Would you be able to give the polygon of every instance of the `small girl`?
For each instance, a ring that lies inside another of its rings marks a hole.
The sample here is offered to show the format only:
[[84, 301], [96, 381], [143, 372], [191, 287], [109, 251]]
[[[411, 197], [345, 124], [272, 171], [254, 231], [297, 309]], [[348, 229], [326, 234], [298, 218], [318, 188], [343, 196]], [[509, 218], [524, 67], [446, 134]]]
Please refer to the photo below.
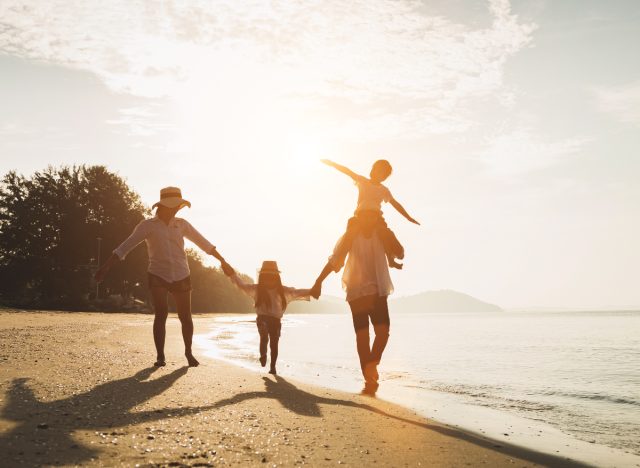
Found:
[[282, 286], [280, 272], [275, 261], [264, 261], [259, 272], [257, 284], [246, 284], [229, 264], [223, 263], [222, 268], [224, 272], [238, 288], [254, 300], [257, 315], [256, 322], [260, 338], [260, 364], [265, 367], [267, 359], [267, 345], [270, 344], [271, 357], [269, 374], [276, 374], [276, 363], [278, 355], [278, 347], [281, 330], [281, 320], [288, 303], [294, 300], [310, 300], [310, 289], [298, 289]]

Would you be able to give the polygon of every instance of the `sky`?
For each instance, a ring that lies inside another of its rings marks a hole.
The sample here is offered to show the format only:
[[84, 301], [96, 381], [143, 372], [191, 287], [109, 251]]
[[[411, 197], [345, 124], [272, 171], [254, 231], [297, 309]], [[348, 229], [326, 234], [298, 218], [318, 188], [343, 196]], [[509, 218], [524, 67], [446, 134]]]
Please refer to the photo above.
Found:
[[[355, 208], [357, 193], [349, 179], [318, 161], [330, 158], [366, 175], [375, 159], [389, 159], [395, 171], [385, 184], [422, 226], [412, 225], [386, 204], [385, 218], [406, 248], [405, 269], [391, 273], [398, 297], [435, 289], [453, 289], [508, 308], [591, 308], [640, 306], [640, 55], [640, 4], [634, 0], [493, 0], [205, 1], [0, 1], [0, 172], [32, 173], [50, 165], [103, 164], [122, 175], [148, 206], [157, 201], [160, 187], [177, 184], [194, 206], [181, 214], [212, 241], [234, 267], [253, 276], [263, 259], [277, 259], [286, 285], [310, 287]], [[340, 296], [340, 277], [332, 274], [323, 292]]]

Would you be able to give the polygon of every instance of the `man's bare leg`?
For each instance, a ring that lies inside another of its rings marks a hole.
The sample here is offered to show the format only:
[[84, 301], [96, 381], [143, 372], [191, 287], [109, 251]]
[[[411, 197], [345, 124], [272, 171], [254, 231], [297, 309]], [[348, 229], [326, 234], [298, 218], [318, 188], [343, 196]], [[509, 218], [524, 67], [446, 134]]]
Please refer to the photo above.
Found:
[[154, 342], [157, 353], [157, 358], [154, 364], [156, 366], [162, 366], [166, 365], [164, 350], [166, 331], [166, 322], [168, 314], [168, 307], [167, 300], [168, 292], [165, 288], [159, 287], [153, 287], [150, 289], [151, 293], [152, 304], [154, 309], [154, 317], [153, 330]]
[[199, 365], [199, 361], [196, 360], [192, 353], [192, 339], [194, 329], [191, 312], [191, 291], [187, 291], [185, 292], [178, 292], [172, 293], [176, 304], [177, 312], [182, 328], [182, 334], [185, 347], [185, 354], [189, 367], [195, 367]]

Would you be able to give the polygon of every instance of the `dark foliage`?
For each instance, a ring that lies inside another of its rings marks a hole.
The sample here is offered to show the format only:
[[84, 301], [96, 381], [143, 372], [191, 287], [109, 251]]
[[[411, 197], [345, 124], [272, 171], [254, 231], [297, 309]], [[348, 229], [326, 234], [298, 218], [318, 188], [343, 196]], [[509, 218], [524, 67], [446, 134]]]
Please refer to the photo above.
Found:
[[[103, 166], [48, 168], [29, 177], [11, 171], [0, 180], [0, 300], [6, 304], [20, 307], [75, 310], [113, 308], [115, 304], [132, 303], [133, 297], [143, 301], [147, 300], [146, 281], [147, 255], [143, 246], [137, 248], [121, 263], [114, 267], [100, 288], [99, 297], [96, 301], [96, 286], [92, 279], [99, 257], [104, 260], [118, 244], [128, 236], [135, 225], [151, 214], [124, 179]], [[194, 311], [203, 312], [219, 311], [246, 312], [251, 310], [250, 302], [237, 291], [218, 269], [204, 267], [199, 257], [191, 253], [189, 261], [193, 272], [194, 288]], [[123, 299], [107, 301], [109, 297]]]

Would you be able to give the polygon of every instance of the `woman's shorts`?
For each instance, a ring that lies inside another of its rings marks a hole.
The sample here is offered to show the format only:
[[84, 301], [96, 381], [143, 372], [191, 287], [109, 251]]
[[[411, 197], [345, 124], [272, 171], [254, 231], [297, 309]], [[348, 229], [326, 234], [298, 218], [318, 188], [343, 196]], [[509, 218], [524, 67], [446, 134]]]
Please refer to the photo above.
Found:
[[149, 288], [160, 287], [168, 290], [169, 292], [174, 293], [188, 292], [192, 290], [191, 281], [190, 276], [178, 281], [173, 282], [169, 282], [158, 276], [148, 272], [148, 284]]

